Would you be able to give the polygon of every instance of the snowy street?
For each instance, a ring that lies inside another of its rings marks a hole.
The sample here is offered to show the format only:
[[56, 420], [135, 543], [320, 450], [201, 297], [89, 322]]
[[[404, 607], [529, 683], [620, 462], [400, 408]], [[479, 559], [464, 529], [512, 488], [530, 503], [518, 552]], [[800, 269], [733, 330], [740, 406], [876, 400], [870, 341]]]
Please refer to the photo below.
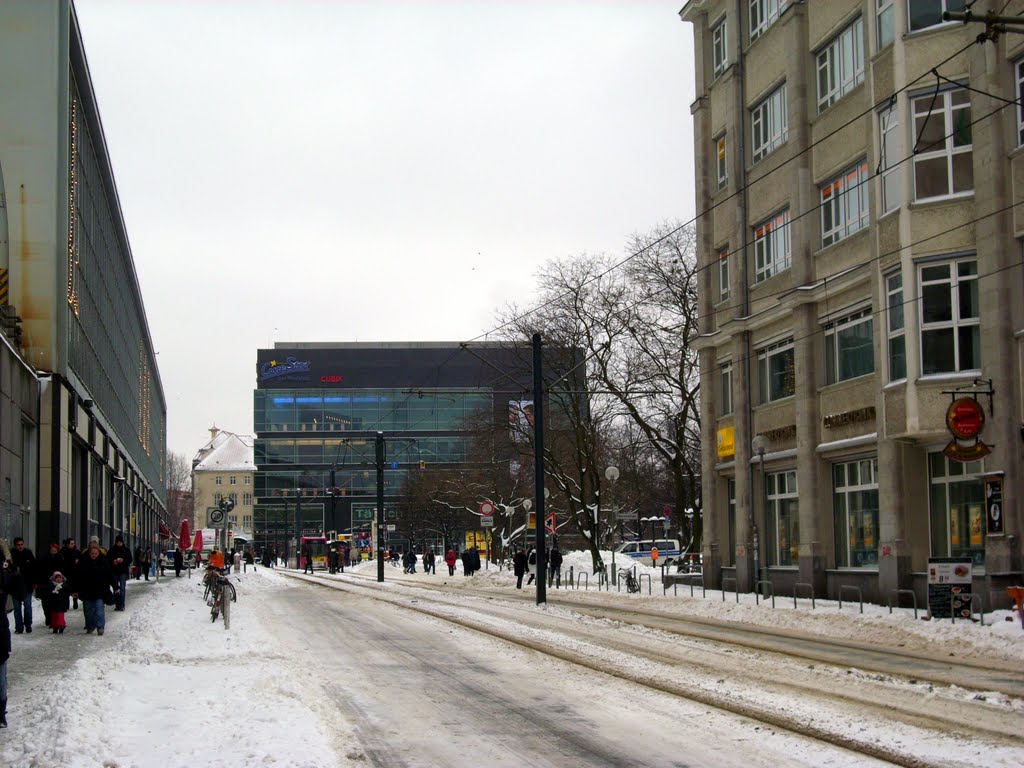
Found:
[[[81, 612], [69, 614], [69, 634], [56, 637], [42, 631], [16, 637], [10, 667], [10, 728], [0, 738], [0, 765], [24, 766], [191, 766], [213, 762], [222, 766], [614, 765], [967, 765], [1015, 766], [1024, 762], [1024, 745], [1017, 734], [1024, 710], [1024, 631], [998, 614], [991, 626], [926, 622], [867, 605], [865, 615], [825, 605], [812, 612], [697, 597], [551, 589], [547, 606], [535, 606], [532, 591], [515, 591], [511, 575], [492, 567], [473, 576], [409, 574], [388, 566], [382, 586], [370, 562], [344, 575], [307, 576], [263, 570], [235, 575], [238, 592], [230, 631], [210, 622], [197, 577], [130, 583], [127, 613], [109, 613], [105, 637], [83, 635]], [[582, 567], [584, 555], [566, 556]]]

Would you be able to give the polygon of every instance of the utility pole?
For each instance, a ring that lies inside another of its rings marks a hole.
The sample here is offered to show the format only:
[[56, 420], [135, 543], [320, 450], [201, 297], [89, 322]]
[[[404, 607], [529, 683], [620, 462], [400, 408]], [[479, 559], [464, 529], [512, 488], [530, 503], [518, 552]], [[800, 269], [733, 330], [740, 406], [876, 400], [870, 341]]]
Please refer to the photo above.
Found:
[[544, 475], [543, 406], [544, 400], [542, 358], [542, 342], [540, 333], [535, 333], [532, 338], [533, 354], [535, 450], [535, 489], [537, 509], [536, 530], [537, 580], [536, 604], [546, 604], [547, 562], [545, 534], [546, 514], [544, 491], [545, 480]]
[[383, 537], [385, 521], [384, 508], [384, 471], [385, 451], [384, 434], [381, 430], [376, 435], [376, 461], [377, 483], [376, 487], [377, 495], [377, 582], [384, 582]]

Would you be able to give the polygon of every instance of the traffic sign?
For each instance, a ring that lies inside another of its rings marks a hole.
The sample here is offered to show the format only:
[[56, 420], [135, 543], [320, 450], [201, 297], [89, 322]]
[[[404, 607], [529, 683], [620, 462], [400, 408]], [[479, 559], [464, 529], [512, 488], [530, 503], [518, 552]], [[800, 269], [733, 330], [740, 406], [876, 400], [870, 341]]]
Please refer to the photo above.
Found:
[[485, 501], [480, 504], [479, 508], [481, 515], [485, 516], [489, 516], [493, 515], [494, 511], [494, 506], [490, 501]]
[[483, 515], [480, 520], [481, 527], [486, 528], [493, 528], [494, 523], [494, 519], [492, 515]]

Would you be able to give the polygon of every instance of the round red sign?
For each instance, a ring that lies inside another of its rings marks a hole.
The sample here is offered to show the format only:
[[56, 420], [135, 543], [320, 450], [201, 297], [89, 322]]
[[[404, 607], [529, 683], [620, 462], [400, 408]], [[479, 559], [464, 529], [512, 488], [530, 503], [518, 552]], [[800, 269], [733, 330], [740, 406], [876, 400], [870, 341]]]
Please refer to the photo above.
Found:
[[494, 506], [490, 501], [485, 501], [480, 504], [479, 508], [480, 512], [483, 516], [489, 516], [493, 515], [494, 511]]
[[947, 411], [946, 418], [947, 427], [952, 435], [959, 439], [971, 439], [977, 437], [981, 432], [985, 422], [985, 418], [983, 409], [979, 402], [972, 398], [958, 398], [951, 403]]

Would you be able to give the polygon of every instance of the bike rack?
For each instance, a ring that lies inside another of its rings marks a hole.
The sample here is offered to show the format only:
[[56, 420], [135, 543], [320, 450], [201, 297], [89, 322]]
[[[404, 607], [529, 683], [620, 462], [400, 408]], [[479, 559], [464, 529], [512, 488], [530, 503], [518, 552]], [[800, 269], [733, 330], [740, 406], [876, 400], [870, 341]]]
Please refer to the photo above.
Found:
[[890, 593], [888, 604], [890, 614], [893, 614], [893, 595], [895, 595], [898, 603], [900, 594], [909, 594], [912, 598], [914, 614], [914, 618], [918, 619], [918, 608], [916, 598], [916, 593], [910, 589], [892, 589]]
[[[972, 593], [970, 597], [970, 606], [971, 618], [973, 618], [975, 600], [977, 602], [979, 607], [978, 612], [980, 616], [981, 626], [985, 626], [984, 620], [983, 603], [980, 595]], [[951, 611], [952, 623], [955, 623], [956, 619], [956, 613], [953, 607], [953, 601], [956, 599], [957, 595], [951, 595]]]
[[568, 583], [575, 588], [575, 577], [574, 566], [570, 565], [569, 569], [568, 578]]
[[842, 611], [842, 595], [844, 590], [852, 590], [857, 593], [860, 605], [860, 613], [863, 614], [863, 598], [861, 589], [855, 585], [841, 585], [839, 588], [839, 610]]
[[578, 591], [579, 587], [579, 581], [581, 578], [584, 579], [584, 586], [586, 591], [589, 591], [589, 574], [581, 570], [576, 576], [576, 585], [575, 587]]
[[760, 580], [755, 583], [755, 603], [759, 605], [760, 594], [759, 589], [762, 585], [766, 585], [769, 589], [769, 595], [771, 598], [773, 608], [775, 608], [774, 588], [772, 582], [768, 580]]
[[722, 579], [722, 601], [725, 601], [726, 584], [730, 582], [733, 584], [734, 592], [735, 590], [736, 601], [737, 605], [739, 602], [739, 598], [737, 586], [737, 578], [726, 577]]
[[812, 610], [815, 609], [815, 597], [813, 583], [797, 582], [794, 584], [793, 595], [794, 609], [797, 609], [797, 592], [800, 587], [806, 587], [810, 593], [810, 596], [812, 604]]
[[641, 584], [643, 578], [647, 578], [648, 582], [648, 591], [649, 597], [652, 593], [652, 584], [651, 575], [648, 573], [639, 574], [638, 578], [641, 580], [638, 584]]

